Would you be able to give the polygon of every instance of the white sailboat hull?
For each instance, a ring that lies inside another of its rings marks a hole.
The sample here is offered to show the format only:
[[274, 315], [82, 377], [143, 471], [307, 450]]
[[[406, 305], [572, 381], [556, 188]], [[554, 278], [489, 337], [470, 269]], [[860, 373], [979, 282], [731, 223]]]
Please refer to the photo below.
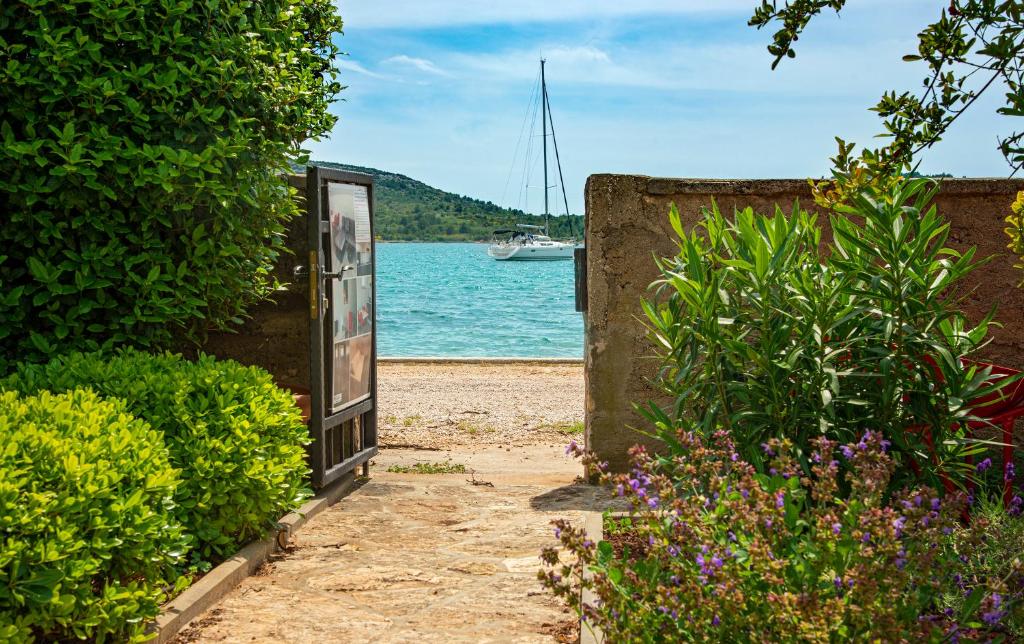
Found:
[[538, 244], [529, 243], [523, 244], [512, 244], [504, 243], [491, 245], [488, 249], [488, 255], [498, 261], [546, 261], [571, 260], [574, 256], [574, 245], [558, 242], [549, 242]]

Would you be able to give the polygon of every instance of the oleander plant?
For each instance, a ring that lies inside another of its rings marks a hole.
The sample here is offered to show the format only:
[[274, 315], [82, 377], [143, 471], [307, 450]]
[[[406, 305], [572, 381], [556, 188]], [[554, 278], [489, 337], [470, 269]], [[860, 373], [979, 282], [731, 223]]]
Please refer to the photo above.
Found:
[[994, 312], [972, 326], [960, 306], [964, 277], [986, 261], [945, 246], [949, 229], [931, 204], [935, 188], [923, 180], [903, 180], [862, 188], [830, 217], [831, 240], [813, 215], [798, 208], [764, 217], [747, 208], [728, 217], [711, 207], [688, 232], [674, 207], [670, 219], [678, 237], [678, 254], [658, 262], [662, 273], [642, 307], [662, 367], [656, 383], [670, 403], [638, 405], [658, 449], [633, 448], [631, 471], [618, 475], [574, 444], [569, 449], [629, 506], [621, 515], [606, 513], [601, 534], [590, 534], [564, 520], [555, 523], [560, 546], [545, 549], [540, 581], [609, 641], [656, 642], [1015, 641], [1020, 638], [1024, 605], [1024, 567], [1020, 553], [1023, 505], [1012, 461], [995, 468], [977, 400], [998, 400], [1013, 379], [993, 379], [992, 369], [970, 358], [984, 343]]

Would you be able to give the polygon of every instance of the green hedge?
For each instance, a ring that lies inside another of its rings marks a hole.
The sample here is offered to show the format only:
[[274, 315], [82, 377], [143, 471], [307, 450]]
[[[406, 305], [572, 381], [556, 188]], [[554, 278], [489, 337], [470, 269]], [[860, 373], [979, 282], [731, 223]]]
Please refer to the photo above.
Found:
[[273, 287], [270, 270], [280, 252], [283, 224], [296, 210], [281, 174], [290, 171], [289, 161], [302, 157], [301, 142], [330, 131], [336, 118], [326, 110], [340, 88], [331, 66], [337, 50], [331, 39], [342, 27], [331, 0], [5, 0], [0, 3], [0, 245], [0, 374], [14, 360], [36, 360], [72, 350], [92, 350], [125, 344], [162, 348], [177, 334], [200, 335], [209, 327], [228, 326]]
[[196, 539], [197, 554], [204, 561], [217, 561], [233, 554], [241, 545], [264, 534], [281, 515], [294, 508], [307, 493], [305, 448], [309, 435], [291, 395], [276, 386], [267, 371], [201, 355], [195, 363], [173, 354], [153, 355], [129, 349], [115, 353], [77, 353], [55, 359], [44, 365], [20, 365], [13, 375], [0, 382], [0, 388], [32, 393], [44, 389], [61, 391], [87, 385], [103, 395], [124, 399], [131, 412], [163, 433], [172, 464], [181, 470], [182, 481], [176, 493], [177, 514], [188, 533]]
[[78, 390], [59, 395], [22, 396], [15, 392], [0, 392], [0, 641], [87, 639], [133, 639], [140, 635], [144, 621], [156, 617], [162, 597], [187, 546], [180, 527], [173, 515], [173, 493], [178, 484], [178, 474], [170, 465], [161, 436], [144, 421], [131, 417], [121, 401], [104, 400], [90, 391]]

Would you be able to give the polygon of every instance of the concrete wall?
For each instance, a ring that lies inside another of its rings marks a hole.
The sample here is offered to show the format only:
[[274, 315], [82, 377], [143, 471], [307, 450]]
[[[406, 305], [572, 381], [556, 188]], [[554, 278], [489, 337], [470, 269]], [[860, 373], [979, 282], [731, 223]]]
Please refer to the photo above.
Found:
[[[640, 303], [649, 284], [659, 276], [652, 257], [673, 255], [676, 249], [667, 216], [671, 202], [677, 205], [688, 227], [714, 198], [725, 213], [748, 205], [763, 213], [772, 212], [777, 202], [788, 211], [797, 198], [806, 209], [816, 209], [806, 180], [740, 180], [662, 179], [642, 176], [596, 175], [589, 177], [586, 189], [586, 227], [588, 308], [585, 350], [587, 446], [619, 470], [626, 465], [629, 446], [647, 441], [631, 428], [644, 428], [643, 419], [633, 411], [633, 404], [658, 398], [650, 383], [659, 366], [642, 325]], [[970, 317], [978, 320], [994, 303], [999, 305], [999, 319], [1005, 326], [992, 332], [993, 340], [983, 354], [1011, 366], [1024, 367], [1024, 291], [1015, 287], [1022, 276], [1007, 255], [1003, 221], [1018, 190], [1024, 190], [1024, 180], [974, 179], [947, 179], [937, 201], [939, 211], [951, 224], [950, 244], [959, 249], [978, 246], [978, 256], [1003, 255], [973, 274], [966, 305]]]

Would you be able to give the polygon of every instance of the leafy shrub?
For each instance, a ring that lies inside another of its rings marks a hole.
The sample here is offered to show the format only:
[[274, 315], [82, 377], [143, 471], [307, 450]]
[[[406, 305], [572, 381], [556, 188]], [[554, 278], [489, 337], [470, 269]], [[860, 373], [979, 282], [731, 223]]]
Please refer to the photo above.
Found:
[[962, 254], [944, 246], [950, 230], [929, 204], [935, 194], [924, 180], [897, 183], [889, 193], [861, 192], [831, 220], [835, 241], [825, 244], [816, 217], [797, 208], [788, 216], [777, 209], [773, 217], [761, 217], [748, 208], [728, 219], [713, 207], [692, 232], [686, 233], [674, 208], [671, 221], [680, 238], [678, 254], [659, 263], [664, 277], [654, 285], [658, 297], [644, 305], [652, 335], [665, 363], [659, 382], [676, 403], [670, 411], [650, 406], [646, 415], [661, 428], [671, 428], [684, 418], [709, 435], [721, 426], [729, 431], [743, 457], [764, 471], [761, 444], [774, 437], [791, 438], [805, 473], [809, 473], [810, 440], [822, 434], [838, 442], [855, 442], [867, 430], [880, 431], [892, 444], [903, 473], [920, 469], [932, 486], [962, 481], [973, 475], [965, 457], [981, 449], [965, 432], [972, 399], [991, 392], [986, 371], [964, 366], [963, 360], [984, 342], [990, 317], [971, 329], [958, 304], [960, 280], [976, 267], [973, 249]]
[[[726, 431], [718, 431], [704, 439], [699, 432], [681, 430], [665, 438], [672, 446], [669, 454], [658, 457], [634, 447], [632, 473], [603, 476], [632, 506], [627, 518], [618, 522], [619, 548], [610, 541], [593, 542], [565, 521], [556, 522], [556, 533], [570, 556], [563, 557], [552, 547], [541, 555], [550, 568], [539, 573], [541, 580], [603, 632], [608, 641], [651, 642], [680, 641], [828, 642], [833, 641], [916, 641], [1000, 631], [1000, 620], [980, 621], [974, 616], [995, 602], [1007, 602], [985, 587], [975, 587], [958, 611], [944, 612], [940, 600], [944, 591], [954, 589], [960, 562], [944, 545], [964, 506], [963, 496], [941, 499], [933, 489], [924, 487], [887, 495], [895, 465], [880, 434], [868, 432], [857, 443], [841, 446], [823, 437], [814, 442], [811, 473], [804, 476], [788, 441], [773, 439], [763, 447], [769, 470], [763, 474], [741, 459]], [[582, 603], [579, 585], [594, 591], [594, 601]], [[591, 578], [581, 579], [583, 569], [589, 569]]]
[[179, 475], [170, 465], [161, 436], [145, 422], [129, 415], [123, 402], [103, 399], [90, 391], [77, 390], [58, 395], [21, 396], [13, 391], [0, 394], [0, 641], [138, 638], [144, 621], [157, 616], [164, 589], [187, 544], [173, 515], [173, 495]]
[[147, 346], [163, 346], [175, 332], [194, 333], [230, 324], [273, 286], [269, 271], [281, 248], [282, 224], [296, 211], [283, 177], [303, 141], [329, 131], [335, 119], [326, 108], [340, 88], [330, 64], [337, 50], [331, 38], [342, 27], [330, 0], [239, 0], [164, 2], [160, 0], [9, 0], [0, 4], [0, 208], [0, 374], [8, 361], [39, 358], [74, 349], [89, 350], [130, 342]]
[[203, 355], [193, 363], [173, 354], [153, 355], [129, 349], [114, 353], [76, 353], [39, 365], [24, 364], [0, 384], [0, 389], [34, 392], [44, 389], [61, 391], [87, 385], [101, 394], [125, 399], [130, 411], [163, 433], [172, 464], [181, 470], [181, 482], [175, 495], [178, 517], [196, 543], [200, 557], [218, 559], [234, 553], [240, 545], [263, 534], [268, 527], [306, 495], [306, 467], [304, 446], [310, 439], [291, 395], [275, 386], [270, 375], [260, 369]]

